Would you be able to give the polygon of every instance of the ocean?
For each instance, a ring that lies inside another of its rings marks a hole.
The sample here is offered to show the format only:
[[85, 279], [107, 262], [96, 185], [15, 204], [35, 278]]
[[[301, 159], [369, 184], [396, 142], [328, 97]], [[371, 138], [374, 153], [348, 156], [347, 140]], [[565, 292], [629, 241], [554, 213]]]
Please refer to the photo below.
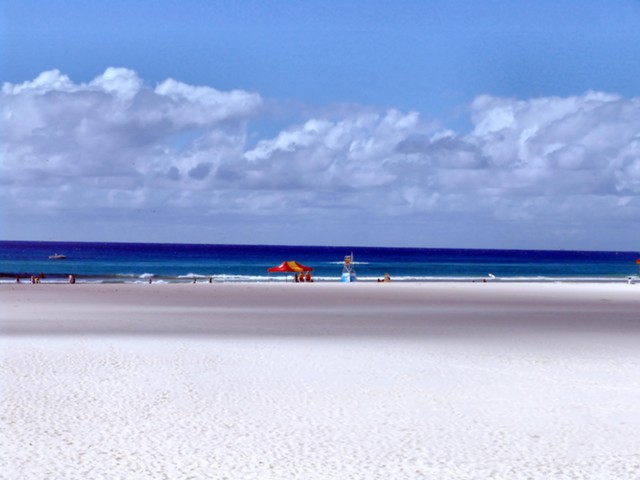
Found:
[[[271, 245], [202, 245], [134, 243], [24, 242], [0, 241], [0, 283], [16, 282], [16, 276], [28, 281], [31, 276], [43, 274], [43, 282], [65, 282], [72, 273], [78, 282], [109, 283], [147, 283], [150, 279], [154, 282], [237, 282], [280, 282], [293, 280], [291, 275], [268, 273], [267, 269], [288, 260], [295, 260], [312, 268], [314, 281], [334, 282], [339, 280], [345, 255], [353, 255], [358, 281], [376, 281], [388, 273], [393, 281], [414, 282], [445, 281], [517, 281], [616, 282], [638, 277], [640, 252], [547, 251], [535, 250], [494, 250], [407, 248], [275, 246]], [[57, 253], [67, 257], [62, 260], [53, 260], [48, 257]]]
[[[376, 281], [389, 272], [392, 281], [414, 282], [443, 281], [490, 281], [587, 282], [622, 282], [631, 277], [638, 279], [640, 252], [566, 251], [391, 248], [349, 246], [339, 247], [304, 246], [159, 244], [0, 241], [0, 283], [15, 282], [18, 275], [24, 282], [34, 275], [44, 274], [43, 282], [66, 282], [70, 274], [74, 275], [79, 283], [115, 283], [180, 282], [266, 282], [292, 281], [292, 275], [267, 273], [267, 269], [290, 259], [312, 267], [314, 281], [338, 282], [345, 256], [353, 254], [358, 281]], [[48, 257], [56, 253], [64, 255], [65, 259], [54, 260]]]

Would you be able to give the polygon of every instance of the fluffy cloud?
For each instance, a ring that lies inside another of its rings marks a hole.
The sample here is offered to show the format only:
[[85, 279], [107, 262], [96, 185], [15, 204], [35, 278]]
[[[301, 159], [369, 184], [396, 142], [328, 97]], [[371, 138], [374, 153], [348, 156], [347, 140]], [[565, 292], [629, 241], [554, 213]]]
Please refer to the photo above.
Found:
[[[2, 139], [3, 156], [2, 173], [6, 183], [58, 187], [65, 185], [102, 188], [129, 189], [149, 185], [149, 177], [171, 176], [171, 165], [177, 163], [181, 172], [187, 173], [193, 169], [202, 174], [198, 152], [182, 152], [174, 146], [181, 136], [197, 136], [201, 150], [207, 143], [207, 137], [215, 138], [216, 147], [232, 143], [241, 149], [246, 121], [260, 110], [261, 100], [259, 95], [243, 91], [221, 92], [209, 87], [194, 87], [169, 79], [154, 88], [146, 86], [136, 74], [130, 70], [111, 68], [87, 84], [76, 84], [58, 71], [45, 72], [33, 81], [17, 85], [5, 84], [2, 89], [1, 115], [3, 120]], [[215, 156], [208, 156], [206, 161], [215, 161]]]
[[[32, 81], [3, 85], [0, 102], [1, 132], [0, 196], [8, 213], [78, 215], [91, 210], [107, 217], [113, 212], [155, 211], [167, 222], [178, 218], [196, 224], [209, 217], [236, 226], [249, 219], [257, 226], [287, 216], [291, 226], [304, 226], [321, 243], [336, 243], [335, 235], [347, 226], [361, 230], [361, 237], [343, 237], [345, 242], [449, 245], [457, 235], [498, 231], [506, 237], [504, 246], [562, 246], [606, 248], [584, 242], [594, 233], [615, 224], [614, 232], [640, 219], [640, 101], [594, 91], [575, 97], [518, 100], [486, 96], [477, 97], [469, 108], [473, 128], [465, 134], [444, 130], [415, 112], [377, 111], [360, 107], [341, 107], [290, 126], [271, 138], [258, 139], [248, 146], [248, 124], [270, 113], [258, 93], [240, 91], [222, 92], [208, 86], [192, 86], [170, 79], [151, 87], [130, 70], [112, 67], [89, 83], [76, 83], [58, 71], [45, 72]], [[292, 242], [275, 234], [265, 241]], [[373, 242], [363, 237], [381, 233], [383, 239]], [[524, 234], [534, 236], [528, 245], [523, 244]], [[406, 240], [407, 228], [415, 240]], [[18, 238], [9, 231], [5, 237]]]

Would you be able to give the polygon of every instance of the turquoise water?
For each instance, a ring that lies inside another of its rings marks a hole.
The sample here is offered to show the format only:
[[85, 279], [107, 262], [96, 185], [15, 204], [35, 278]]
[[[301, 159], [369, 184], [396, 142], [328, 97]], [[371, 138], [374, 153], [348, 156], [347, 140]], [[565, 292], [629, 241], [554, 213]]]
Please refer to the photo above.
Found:
[[[80, 282], [147, 282], [150, 277], [155, 282], [182, 282], [211, 280], [217, 282], [271, 282], [291, 280], [291, 276], [267, 273], [267, 269], [286, 260], [295, 260], [314, 269], [313, 274], [316, 281], [339, 281], [344, 256], [353, 253], [359, 281], [375, 281], [388, 272], [393, 281], [477, 281], [494, 274], [497, 281], [625, 281], [630, 276], [637, 276], [639, 252], [601, 252], [567, 251], [377, 248], [354, 246], [334, 247], [156, 244], [52, 242], [22, 242], [2, 241], [0, 245], [0, 282], [14, 282], [17, 275], [25, 278], [43, 273], [47, 282], [65, 281], [69, 274], [74, 274]], [[65, 254], [66, 260], [52, 260], [48, 257], [55, 253]]]

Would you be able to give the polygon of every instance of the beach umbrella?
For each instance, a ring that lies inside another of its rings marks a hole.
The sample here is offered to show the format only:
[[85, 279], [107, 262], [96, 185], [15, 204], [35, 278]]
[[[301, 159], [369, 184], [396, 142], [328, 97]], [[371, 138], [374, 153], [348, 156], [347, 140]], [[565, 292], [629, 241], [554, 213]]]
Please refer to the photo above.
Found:
[[275, 267], [268, 268], [268, 272], [273, 273], [295, 273], [308, 272], [313, 270], [311, 267], [305, 266], [293, 260], [291, 261], [284, 261], [279, 265]]

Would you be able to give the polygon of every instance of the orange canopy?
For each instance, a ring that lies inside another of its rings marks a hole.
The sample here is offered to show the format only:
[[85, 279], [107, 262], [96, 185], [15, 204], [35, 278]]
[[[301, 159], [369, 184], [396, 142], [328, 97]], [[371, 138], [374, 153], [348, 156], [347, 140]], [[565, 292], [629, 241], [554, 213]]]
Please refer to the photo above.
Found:
[[283, 261], [279, 266], [268, 268], [268, 272], [276, 272], [295, 273], [311, 271], [314, 270], [310, 267], [305, 266], [295, 261]]

